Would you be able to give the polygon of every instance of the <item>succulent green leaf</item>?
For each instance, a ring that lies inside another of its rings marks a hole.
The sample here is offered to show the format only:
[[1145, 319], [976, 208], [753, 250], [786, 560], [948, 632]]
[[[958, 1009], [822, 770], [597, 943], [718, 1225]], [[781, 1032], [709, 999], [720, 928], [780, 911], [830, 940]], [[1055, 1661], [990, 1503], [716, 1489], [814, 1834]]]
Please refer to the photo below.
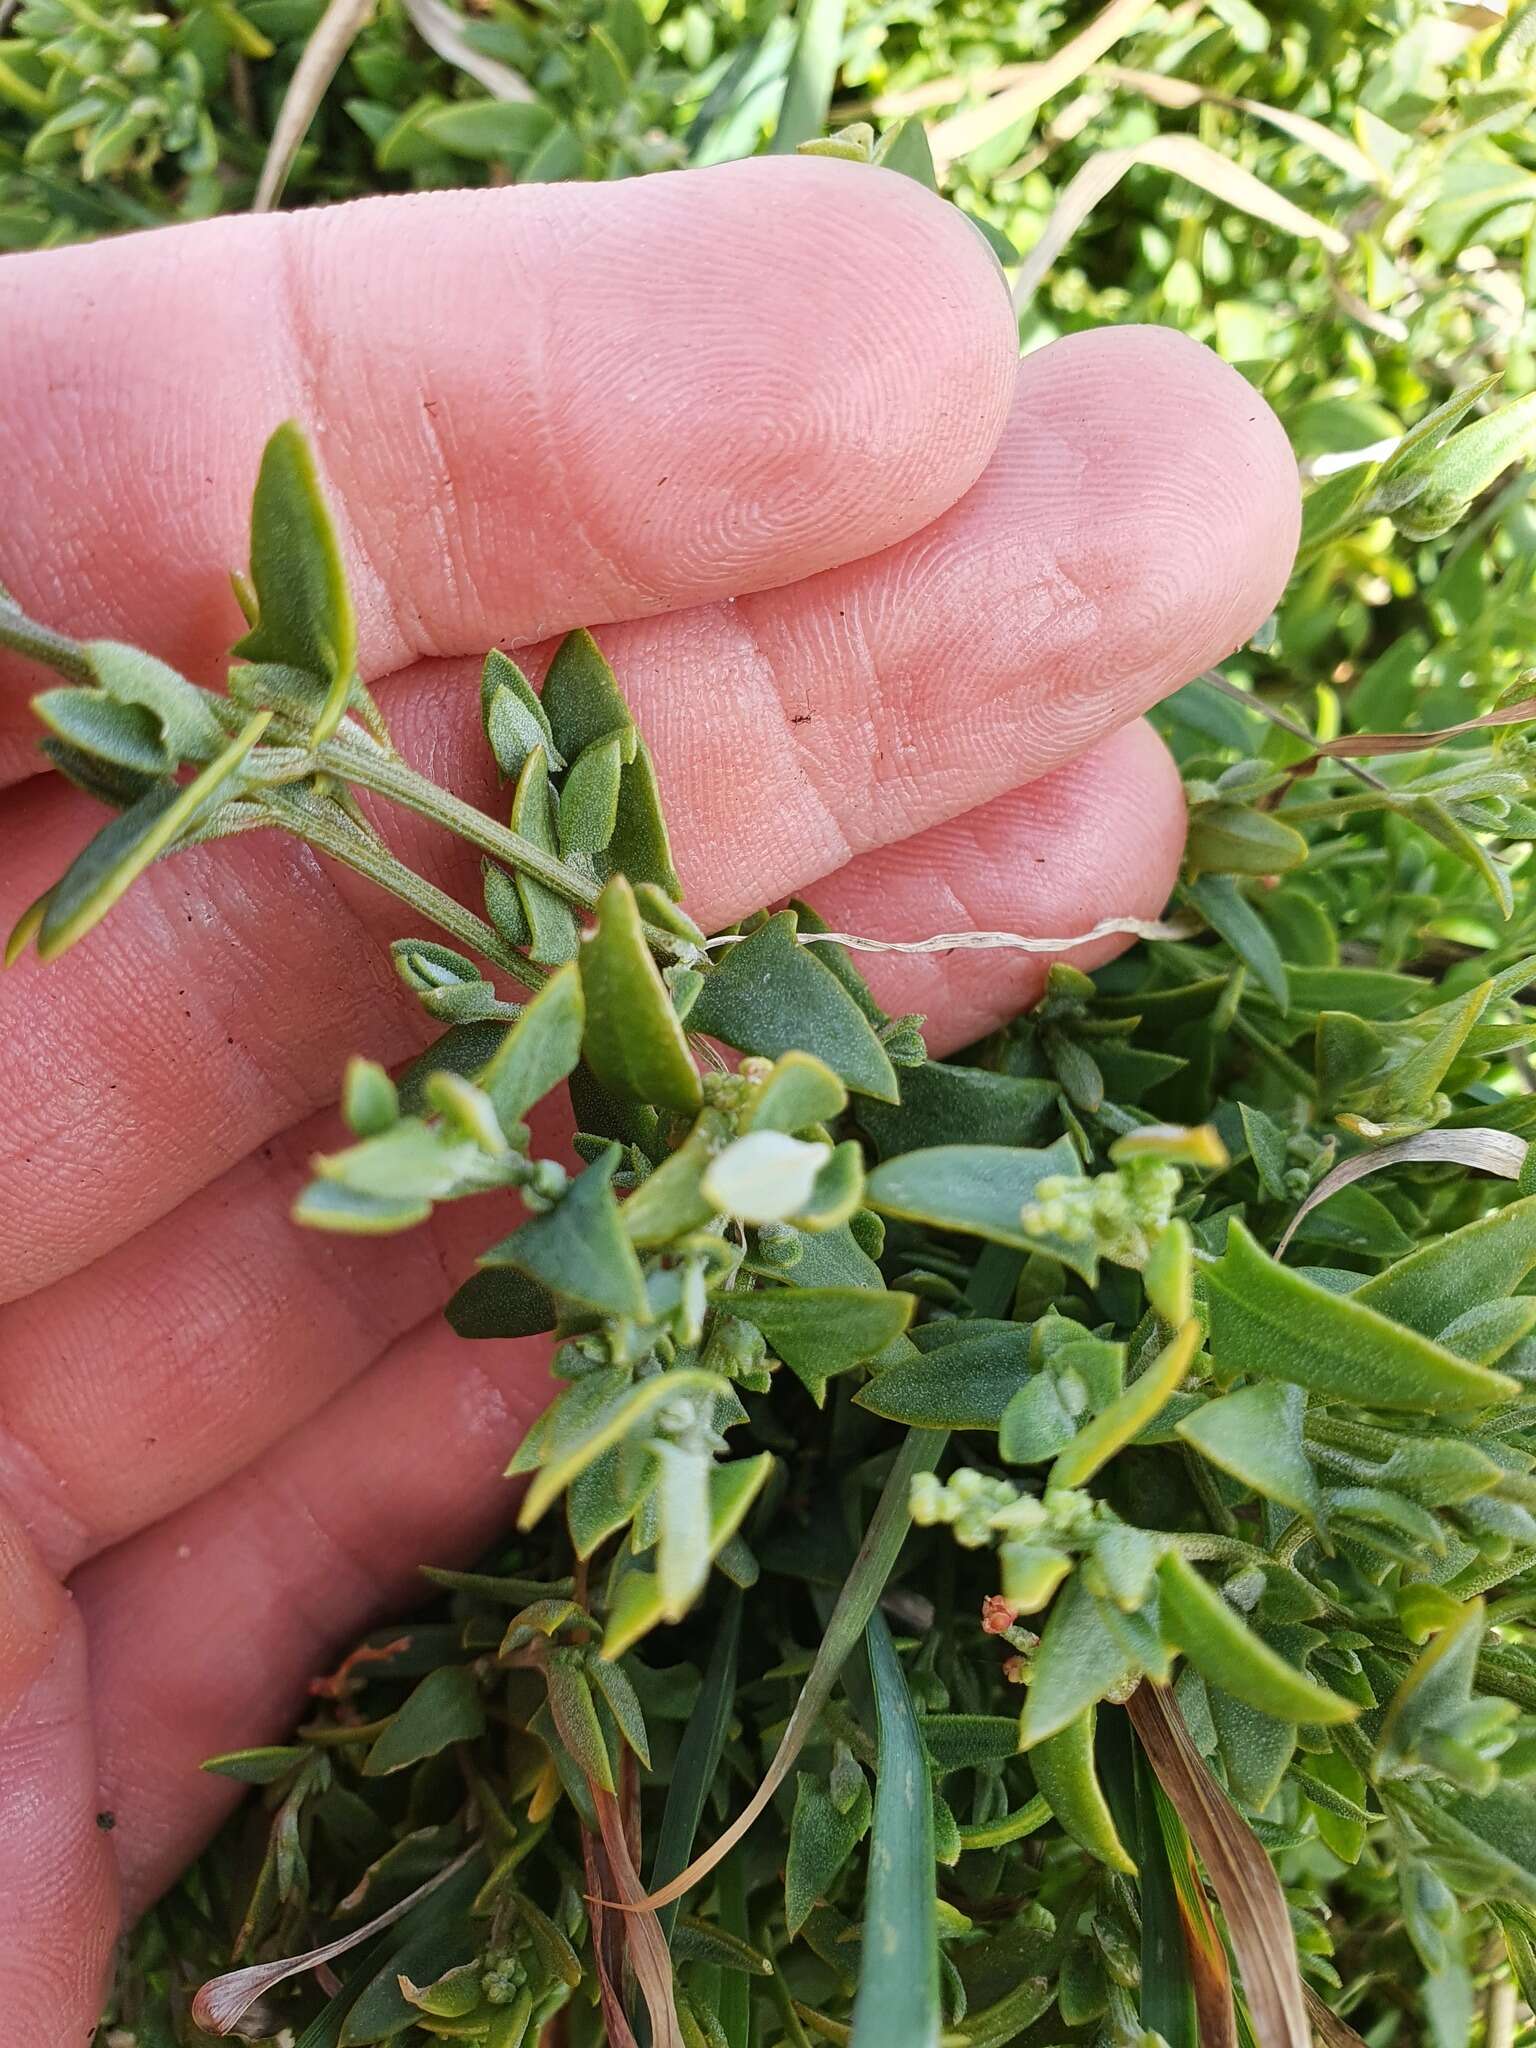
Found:
[[980, 1068], [927, 1061], [902, 1071], [900, 1105], [889, 1105], [865, 1096], [858, 1105], [858, 1120], [885, 1159], [903, 1152], [954, 1144], [1029, 1145], [1047, 1125], [1060, 1093], [1050, 1080], [999, 1074]]
[[422, 1679], [373, 1744], [362, 1766], [364, 1776], [373, 1777], [391, 1774], [462, 1741], [474, 1740], [485, 1728], [484, 1704], [473, 1671], [465, 1665], [442, 1665]]
[[1355, 1289], [1354, 1300], [1427, 1336], [1436, 1336], [1468, 1311], [1512, 1294], [1536, 1266], [1536, 1197], [1527, 1197], [1431, 1241]]
[[947, 1145], [914, 1152], [880, 1163], [868, 1177], [867, 1200], [879, 1212], [942, 1229], [958, 1231], [1022, 1250], [1030, 1249], [1034, 1241], [1024, 1233], [1020, 1215], [1041, 1181], [1054, 1175], [1077, 1175], [1082, 1167], [1070, 1138], [1062, 1137], [1048, 1148], [1034, 1149], [987, 1145]]
[[157, 722], [163, 746], [179, 761], [208, 761], [220, 752], [227, 736], [211, 706], [209, 696], [180, 673], [146, 652], [117, 642], [100, 640], [86, 643], [84, 649], [97, 682], [110, 700], [121, 706], [145, 711]]
[[1196, 910], [1252, 972], [1283, 1013], [1289, 1008], [1289, 985], [1285, 965], [1273, 935], [1229, 875], [1207, 874], [1190, 885], [1185, 893]]
[[1207, 1402], [1176, 1424], [1178, 1435], [1197, 1449], [1209, 1461], [1264, 1496], [1307, 1516], [1315, 1525], [1322, 1526], [1323, 1502], [1316, 1474], [1302, 1442], [1307, 1399], [1302, 1386], [1271, 1380]]
[[563, 1748], [588, 1779], [610, 1793], [615, 1790], [612, 1765], [581, 1653], [577, 1650], [557, 1647], [550, 1652], [545, 1672], [551, 1717]]
[[1030, 1749], [1066, 1729], [1096, 1703], [1125, 1685], [1135, 1674], [1136, 1664], [1106, 1623], [1099, 1605], [1077, 1572], [1065, 1580], [1052, 1605], [1030, 1668], [1027, 1696], [1020, 1723], [1020, 1747]]
[[314, 1754], [306, 1745], [252, 1748], [228, 1753], [205, 1760], [200, 1767], [204, 1771], [247, 1784], [268, 1785], [283, 1780]]
[[250, 662], [282, 664], [315, 679], [313, 737], [318, 741], [333, 733], [346, 712], [357, 662], [357, 628], [338, 541], [326, 506], [312, 447], [296, 423], [288, 422], [273, 433], [263, 454], [252, 506], [250, 580], [258, 605], [257, 625], [235, 645], [234, 653]]
[[612, 735], [624, 735], [634, 732], [631, 714], [609, 664], [590, 633], [578, 630], [567, 634], [560, 642], [544, 679], [540, 700], [558, 750], [567, 762], [574, 762], [587, 748]]
[[816, 1176], [809, 1198], [791, 1219], [798, 1228], [812, 1233], [820, 1233], [846, 1225], [863, 1203], [865, 1188], [862, 1148], [856, 1140], [848, 1139], [837, 1145]]
[[624, 734], [614, 732], [588, 746], [566, 770], [558, 802], [558, 837], [561, 856], [594, 858], [608, 847], [616, 827], [624, 760]]
[[1091, 1706], [1058, 1733], [1036, 1744], [1030, 1751], [1030, 1766], [1038, 1788], [1065, 1832], [1098, 1861], [1129, 1876], [1136, 1875], [1136, 1865], [1119, 1836], [1099, 1781], [1094, 1758], [1095, 1707]]
[[574, 963], [561, 967], [527, 1005], [476, 1078], [478, 1087], [487, 1095], [510, 1142], [529, 1111], [573, 1071], [580, 1056], [586, 1009], [582, 981]]
[[848, 1094], [842, 1082], [824, 1062], [805, 1052], [789, 1051], [776, 1061], [740, 1119], [741, 1130], [768, 1130], [791, 1134], [802, 1132], [809, 1127], [832, 1122], [847, 1105]]
[[[636, 736], [633, 756], [626, 761], [620, 783], [616, 823], [601, 863], [605, 870], [624, 874], [636, 888], [649, 887], [673, 902], [682, 895], [681, 884], [676, 872], [653, 759], [643, 739]], [[695, 932], [683, 932], [684, 936], [697, 937]]]
[[761, 1330], [772, 1349], [807, 1386], [820, 1405], [829, 1378], [878, 1353], [905, 1331], [917, 1303], [911, 1294], [841, 1287], [755, 1289], [731, 1294], [731, 1313]]
[[620, 1210], [624, 1227], [632, 1242], [643, 1249], [659, 1246], [710, 1222], [715, 1210], [702, 1188], [702, 1179], [711, 1159], [730, 1139], [730, 1121], [720, 1111], [708, 1106], [702, 1109], [681, 1145], [627, 1197]]
[[585, 1058], [599, 1084], [612, 1094], [683, 1112], [695, 1110], [701, 1102], [700, 1080], [684, 1032], [645, 939], [633, 890], [623, 875], [616, 875], [605, 887], [597, 905], [596, 926], [580, 946], [579, 967], [586, 1004]]
[[138, 774], [159, 778], [177, 765], [178, 759], [164, 741], [159, 720], [149, 711], [134, 703], [118, 703], [97, 689], [61, 686], [41, 692], [32, 699], [32, 709], [59, 739], [98, 760]]
[[1284, 1660], [1243, 1621], [1234, 1608], [1176, 1550], [1165, 1555], [1158, 1568], [1161, 1626], [1164, 1637], [1188, 1658], [1207, 1681], [1262, 1710], [1298, 1723], [1328, 1725], [1353, 1719], [1358, 1709]]
[[[714, 1374], [680, 1367], [636, 1382], [621, 1368], [589, 1372], [566, 1389], [552, 1412], [552, 1421], [538, 1441], [538, 1469], [520, 1510], [519, 1527], [531, 1528], [574, 1477], [671, 1401], [713, 1396], [730, 1385]], [[514, 1459], [512, 1471], [532, 1469]], [[610, 1659], [621, 1653], [605, 1648]]]
[[1082, 1487], [1113, 1455], [1151, 1425], [1185, 1377], [1199, 1349], [1202, 1336], [1200, 1323], [1189, 1320], [1129, 1386], [1077, 1432], [1070, 1444], [1061, 1451], [1047, 1479], [1047, 1492]]
[[830, 969], [814, 957], [815, 948], [798, 943], [794, 913], [784, 910], [766, 921], [756, 932], [728, 947], [707, 975], [689, 1018], [690, 1027], [746, 1052], [774, 1059], [794, 1049], [819, 1057], [853, 1092], [893, 1103], [899, 1099], [895, 1072], [870, 1022]]
[[499, 1267], [476, 1272], [456, 1290], [443, 1311], [454, 1333], [466, 1339], [507, 1339], [537, 1334], [553, 1329], [556, 1319], [555, 1303], [548, 1290], [514, 1267]]
[[647, 1306], [643, 1275], [610, 1185], [621, 1154], [615, 1144], [574, 1179], [546, 1213], [534, 1217], [480, 1256], [481, 1267], [513, 1266], [555, 1296], [595, 1313], [645, 1318]]
[[858, 1406], [887, 1419], [918, 1427], [998, 1429], [1034, 1386], [1054, 1383], [1030, 1378], [1029, 1337], [1025, 1326], [1000, 1322], [972, 1336], [962, 1322], [951, 1342], [881, 1368], [854, 1398]]
[[269, 714], [259, 713], [191, 782], [183, 786], [157, 784], [94, 836], [49, 893], [37, 928], [36, 949], [39, 960], [53, 960], [93, 929], [157, 857], [164, 853], [218, 801], [265, 730]]
[[557, 772], [565, 767], [565, 759], [556, 747], [542, 703], [518, 665], [500, 650], [492, 650], [486, 657], [481, 676], [481, 713], [486, 737], [504, 779], [516, 781], [530, 752], [543, 746], [549, 767]]
[[[558, 965], [576, 958], [579, 940], [576, 920], [569, 904], [544, 885], [523, 872], [516, 873], [514, 882], [531, 936], [530, 957], [540, 964]], [[536, 747], [528, 754], [518, 778], [511, 813], [512, 829], [552, 856], [558, 852], [553, 800], [550, 791], [548, 762], [543, 747]]]
[[872, 1802], [867, 1783], [860, 1774], [861, 1795], [849, 1810], [840, 1810], [820, 1775], [801, 1771], [796, 1778], [796, 1799], [790, 1826], [784, 1876], [786, 1925], [791, 1936], [797, 1935], [817, 1903], [828, 1899], [840, 1873], [870, 1825]]
[[1212, 1357], [1219, 1371], [1251, 1373], [1284, 1380], [1364, 1406], [1432, 1412], [1483, 1407], [1513, 1396], [1517, 1384], [1504, 1376], [1464, 1361], [1358, 1299], [1333, 1293], [1267, 1257], [1240, 1223], [1232, 1222], [1223, 1257], [1202, 1267], [1202, 1278], [1210, 1304]]

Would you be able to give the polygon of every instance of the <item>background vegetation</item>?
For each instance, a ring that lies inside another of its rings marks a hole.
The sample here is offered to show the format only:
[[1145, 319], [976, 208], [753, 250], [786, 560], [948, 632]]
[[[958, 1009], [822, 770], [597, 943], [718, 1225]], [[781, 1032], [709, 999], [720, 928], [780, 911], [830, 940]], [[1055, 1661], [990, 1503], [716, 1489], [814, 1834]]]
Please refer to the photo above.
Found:
[[[1518, 723], [1398, 754], [1318, 755], [1353, 733], [1435, 734], [1521, 696], [1536, 634], [1536, 526], [1522, 454], [1536, 437], [1536, 7], [1126, 2], [1102, 9], [982, 0], [800, 0], [800, 4], [413, 0], [201, 0], [166, 15], [85, 0], [0, 0], [0, 248], [23, 249], [222, 211], [440, 185], [629, 176], [783, 147], [868, 119], [878, 131], [921, 116], [943, 188], [995, 238], [1015, 281], [1023, 346], [1103, 321], [1160, 320], [1206, 340], [1261, 388], [1287, 425], [1311, 486], [1302, 563], [1276, 618], [1220, 679], [1191, 684], [1160, 715], [1189, 780], [1195, 825], [1184, 899], [1214, 937], [1199, 949], [1143, 948], [1090, 992], [1060, 981], [1047, 1014], [977, 1055], [996, 1070], [1053, 1084], [1069, 1129], [1103, 1137], [1115, 1112], [1217, 1122], [1235, 1163], [1182, 1211], [1211, 1252], [1240, 1212], [1266, 1244], [1343, 1148], [1470, 1127], [1530, 1134], [1526, 957], [1536, 950], [1530, 752]], [[1367, 1752], [1306, 1744], [1277, 1789], [1194, 1687], [1181, 1700], [1199, 1740], [1277, 1858], [1310, 1986], [1370, 2044], [1505, 2047], [1529, 2035], [1536, 1915], [1511, 1878], [1445, 1832], [1437, 1843], [1371, 1772], [1416, 1791], [1517, 1784], [1534, 1763], [1536, 1683], [1522, 1622], [1536, 1583], [1536, 1521], [1456, 1531], [1460, 1591], [1494, 1596], [1503, 1686], [1476, 1679], [1522, 1718], [1478, 1716], [1467, 1689]], [[982, 1886], [1017, 1906], [1012, 1951], [1069, 1988], [995, 2044], [1193, 2039], [1177, 1997], [1147, 2004], [1148, 1929], [1121, 1881], [1088, 1907], [1060, 1853], [1020, 1836]], [[138, 1937], [106, 2041], [192, 2041], [188, 1986], [225, 1961], [257, 1868], [251, 1947], [333, 1902], [323, 1827], [295, 1911], [272, 1904], [280, 1836], [237, 1831]], [[1505, 1184], [1423, 1162], [1340, 1196], [1303, 1223], [1298, 1256], [1359, 1280], [1511, 1196]], [[1423, 1491], [1404, 1508], [1362, 1504], [1331, 1588], [1362, 1620], [1355, 1662], [1381, 1692], [1373, 1601], [1401, 1620], [1401, 1583], [1423, 1576]], [[739, 1981], [697, 1932], [689, 1991], [734, 2048], [806, 2041], [806, 2018], [728, 1988]], [[954, 1247], [896, 1231], [897, 1273], [941, 1314], [975, 1308], [975, 1269]], [[814, 1757], [825, 1832], [869, 1796], [844, 1730]], [[719, 1814], [738, 1805], [756, 1740], [794, 1696], [759, 1673]], [[651, 1674], [644, 1702], [671, 1748], [700, 1676], [687, 1662]], [[933, 1644], [913, 1680], [926, 1712], [985, 1705]], [[1005, 1946], [973, 1909], [970, 1977], [973, 2001], [1010, 1995]], [[998, 1757], [961, 1758], [973, 1834], [1003, 1779]], [[484, 1602], [464, 1588], [419, 1655], [485, 1623]], [[1457, 392], [1471, 395], [1450, 441], [1401, 439]], [[372, 1823], [403, 1841], [437, 1795], [426, 1771], [405, 1810]], [[416, 1668], [370, 1676], [367, 1712], [393, 1711]], [[1498, 994], [1455, 1035], [1443, 1010], [1492, 978]], [[767, 1943], [745, 1891], [710, 1910]], [[932, 1548], [908, 1579], [962, 1593]], [[1124, 1333], [1139, 1310], [1107, 1288], [1095, 1310]], [[1039, 1268], [1013, 1313], [1056, 1300]], [[843, 1415], [827, 1454], [870, 1447]], [[1205, 1482], [1215, 1526], [1242, 1501]], [[1530, 1378], [1510, 1323], [1502, 1369]], [[1501, 1441], [1530, 1468], [1522, 1414]], [[926, 168], [909, 128], [902, 161]]]

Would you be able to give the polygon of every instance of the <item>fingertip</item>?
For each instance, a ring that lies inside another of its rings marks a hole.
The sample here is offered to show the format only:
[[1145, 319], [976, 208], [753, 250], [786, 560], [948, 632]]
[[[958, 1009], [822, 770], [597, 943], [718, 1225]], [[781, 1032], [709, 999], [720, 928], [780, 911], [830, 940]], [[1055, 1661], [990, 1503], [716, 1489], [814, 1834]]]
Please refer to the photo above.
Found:
[[[1016, 933], [1029, 938], [1070, 937], [1111, 918], [1153, 919], [1162, 912], [1177, 879], [1185, 832], [1184, 796], [1177, 766], [1153, 727], [1139, 719], [1055, 771], [940, 826], [854, 861], [809, 893], [816, 909], [836, 928], [879, 939], [908, 941], [968, 930]], [[922, 1012], [929, 1051], [936, 1057], [970, 1041], [1034, 1004], [1056, 959], [1089, 970], [1125, 951], [1133, 937], [1113, 934], [1058, 953], [959, 949], [936, 955], [861, 954], [858, 963], [879, 1002], [895, 1013]]]
[[1125, 325], [1072, 335], [1025, 359], [1020, 371], [1018, 403], [1026, 418], [1045, 421], [1066, 441], [1080, 468], [1074, 502], [1064, 494], [1061, 555], [1069, 576], [1115, 604], [1105, 622], [1114, 645], [1143, 666], [1155, 655], [1163, 672], [1194, 673], [1246, 641], [1278, 602], [1289, 575], [1300, 531], [1300, 486], [1295, 460], [1280, 422], [1260, 393], [1213, 351], [1170, 328]]

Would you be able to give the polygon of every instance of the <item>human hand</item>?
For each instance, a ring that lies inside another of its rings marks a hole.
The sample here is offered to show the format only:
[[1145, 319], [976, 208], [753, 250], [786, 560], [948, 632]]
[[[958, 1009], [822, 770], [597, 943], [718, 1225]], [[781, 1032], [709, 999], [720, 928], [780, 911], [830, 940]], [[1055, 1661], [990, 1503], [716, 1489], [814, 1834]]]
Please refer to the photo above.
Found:
[[[1137, 713], [1247, 637], [1279, 594], [1297, 534], [1296, 475], [1276, 421], [1237, 375], [1175, 334], [1139, 328], [1071, 338], [1016, 365], [1013, 321], [988, 254], [960, 218], [903, 178], [829, 162], [776, 160], [627, 184], [440, 195], [178, 229], [0, 265], [0, 373], [11, 419], [0, 578], [35, 617], [145, 645], [207, 681], [239, 627], [224, 571], [245, 556], [244, 510], [263, 438], [289, 414], [312, 432], [344, 534], [360, 611], [364, 666], [408, 755], [489, 807], [474, 683], [482, 651], [594, 624], [657, 757], [691, 912], [710, 928], [796, 890], [842, 927], [893, 938], [982, 925], [1058, 934], [1161, 909], [1178, 864], [1183, 808], [1175, 769]], [[52, 968], [25, 962], [0, 982], [5, 1101], [0, 1180], [0, 2017], [22, 2048], [89, 2039], [116, 1925], [172, 1879], [219, 1817], [231, 1788], [195, 1772], [202, 1756], [280, 1735], [341, 1638], [410, 1594], [418, 1562], [469, 1557], [506, 1517], [503, 1459], [548, 1391], [543, 1343], [464, 1344], [436, 1311], [488, 1232], [471, 1204], [398, 1241], [312, 1237], [287, 1221], [309, 1155], [334, 1140], [334, 1092], [348, 1052], [399, 1062], [422, 1043], [423, 1020], [388, 968], [400, 909], [288, 841], [264, 836], [199, 849], [151, 872], [98, 932]], [[37, 672], [0, 667], [4, 909], [18, 914], [100, 822], [94, 806], [39, 768], [26, 702]], [[869, 963], [882, 1002], [929, 1013], [931, 1050], [962, 1044], [1032, 999], [1045, 970], [1038, 956], [967, 954]], [[466, 879], [424, 826], [406, 856], [450, 888]]]

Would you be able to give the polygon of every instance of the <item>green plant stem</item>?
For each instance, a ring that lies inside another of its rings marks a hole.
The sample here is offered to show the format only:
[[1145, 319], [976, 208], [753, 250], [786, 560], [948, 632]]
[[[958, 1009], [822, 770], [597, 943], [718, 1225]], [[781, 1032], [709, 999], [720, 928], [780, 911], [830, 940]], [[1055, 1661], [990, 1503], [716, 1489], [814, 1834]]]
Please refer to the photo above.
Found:
[[1028, 1836], [1051, 1820], [1052, 1810], [1042, 1795], [1036, 1795], [1026, 1805], [991, 1822], [960, 1826], [958, 1831], [963, 1848], [969, 1850], [1000, 1848]]
[[[1319, 743], [1307, 728], [1269, 704], [1254, 692], [1245, 691], [1231, 682], [1217, 669], [1205, 671], [1199, 679], [1245, 709], [1260, 715], [1273, 725], [1315, 750]], [[1384, 790], [1389, 787], [1379, 776], [1348, 757], [1325, 757], [1336, 762], [1343, 770], [1374, 789]]]
[[83, 650], [73, 640], [33, 621], [0, 594], [0, 645], [79, 683], [92, 684], [96, 680]]
[[[301, 781], [318, 770], [389, 800], [437, 824], [480, 851], [536, 881], [569, 904], [589, 912], [596, 907], [601, 885], [578, 869], [434, 783], [379, 746], [338, 734], [312, 749], [294, 747], [270, 750], [257, 761], [251, 780], [270, 787]], [[693, 961], [698, 950], [690, 940], [644, 922], [641, 929], [652, 951], [670, 961]]]
[[325, 818], [322, 806], [297, 806], [279, 789], [265, 789], [261, 799], [277, 824], [391, 893], [535, 993], [550, 979], [549, 972], [504, 943], [493, 927], [354, 828]]

